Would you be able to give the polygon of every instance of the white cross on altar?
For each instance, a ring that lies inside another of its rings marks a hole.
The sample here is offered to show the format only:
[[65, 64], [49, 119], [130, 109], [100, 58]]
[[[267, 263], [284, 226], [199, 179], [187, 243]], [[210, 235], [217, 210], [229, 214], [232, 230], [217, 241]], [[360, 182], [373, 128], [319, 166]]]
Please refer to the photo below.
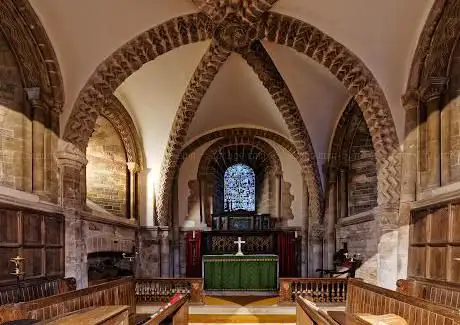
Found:
[[239, 256], [244, 255], [242, 251], [241, 250], [241, 245], [246, 243], [246, 242], [241, 240], [241, 237], [238, 237], [238, 241], [234, 241], [234, 243], [238, 245], [238, 252], [235, 254]]

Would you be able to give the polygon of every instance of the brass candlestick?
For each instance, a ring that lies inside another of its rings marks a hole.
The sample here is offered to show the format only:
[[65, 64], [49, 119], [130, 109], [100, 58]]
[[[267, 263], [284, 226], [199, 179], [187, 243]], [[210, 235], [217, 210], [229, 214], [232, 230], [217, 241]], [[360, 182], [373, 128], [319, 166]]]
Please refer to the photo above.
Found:
[[11, 274], [15, 276], [16, 276], [17, 284], [17, 288], [18, 292], [17, 296], [16, 303], [20, 303], [20, 277], [25, 275], [24, 268], [24, 258], [19, 255], [9, 260], [11, 261], [10, 262], [14, 263], [15, 267], [13, 272], [9, 273]]

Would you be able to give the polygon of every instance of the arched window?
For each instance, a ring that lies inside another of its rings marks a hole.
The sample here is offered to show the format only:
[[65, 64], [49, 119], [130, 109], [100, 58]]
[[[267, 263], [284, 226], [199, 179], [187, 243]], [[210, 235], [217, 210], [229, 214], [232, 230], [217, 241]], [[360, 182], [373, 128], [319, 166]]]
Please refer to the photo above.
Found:
[[248, 211], [255, 211], [255, 174], [252, 168], [243, 164], [235, 164], [226, 169], [224, 176], [224, 202], [226, 210], [232, 211], [241, 209]]

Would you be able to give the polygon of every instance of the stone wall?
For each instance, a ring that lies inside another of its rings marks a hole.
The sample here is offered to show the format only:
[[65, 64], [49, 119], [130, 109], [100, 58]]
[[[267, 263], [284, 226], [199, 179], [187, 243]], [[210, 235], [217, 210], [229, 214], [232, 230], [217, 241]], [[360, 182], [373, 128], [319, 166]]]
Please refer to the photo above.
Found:
[[124, 147], [120, 136], [109, 121], [100, 115], [96, 122], [95, 130], [89, 142], [86, 153], [88, 161], [86, 170], [87, 178], [87, 195], [90, 200], [96, 203], [106, 210], [118, 216], [126, 217], [127, 209], [127, 182], [128, 178], [127, 161]]
[[353, 215], [361, 212], [370, 210], [377, 205], [377, 172], [375, 156], [371, 137], [363, 117], [355, 130], [355, 134], [352, 141], [350, 150], [348, 176], [348, 201], [349, 215]]
[[135, 234], [135, 228], [131, 227], [125, 227], [93, 221], [83, 220], [83, 230], [86, 247], [86, 254], [97, 252], [122, 252], [131, 253], [135, 244], [136, 235]]
[[356, 276], [364, 279], [369, 282], [373, 283], [377, 283], [377, 250], [378, 238], [376, 235], [376, 224], [374, 220], [355, 223], [345, 223], [339, 224], [336, 231], [337, 249], [341, 249], [346, 241], [348, 245], [348, 251], [353, 254], [361, 254], [363, 264], [359, 269]]
[[28, 191], [32, 191], [32, 147], [31, 143], [32, 139], [32, 124], [30, 120], [30, 111], [25, 102], [25, 95], [22, 84], [20, 72], [14, 56], [2, 34], [0, 32], [0, 153], [0, 185], [20, 190]]

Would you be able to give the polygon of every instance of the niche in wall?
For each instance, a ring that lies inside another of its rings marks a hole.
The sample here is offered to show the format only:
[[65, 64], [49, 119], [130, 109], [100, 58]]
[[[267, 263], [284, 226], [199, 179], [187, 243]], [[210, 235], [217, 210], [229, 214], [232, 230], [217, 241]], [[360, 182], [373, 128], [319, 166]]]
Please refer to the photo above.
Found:
[[96, 121], [95, 129], [89, 141], [87, 149], [87, 156], [88, 162], [86, 170], [87, 182], [87, 195], [88, 199], [99, 205], [107, 211], [115, 215], [122, 217], [127, 217], [127, 204], [128, 174], [126, 152], [120, 136], [111, 123], [104, 116], [99, 116]]

